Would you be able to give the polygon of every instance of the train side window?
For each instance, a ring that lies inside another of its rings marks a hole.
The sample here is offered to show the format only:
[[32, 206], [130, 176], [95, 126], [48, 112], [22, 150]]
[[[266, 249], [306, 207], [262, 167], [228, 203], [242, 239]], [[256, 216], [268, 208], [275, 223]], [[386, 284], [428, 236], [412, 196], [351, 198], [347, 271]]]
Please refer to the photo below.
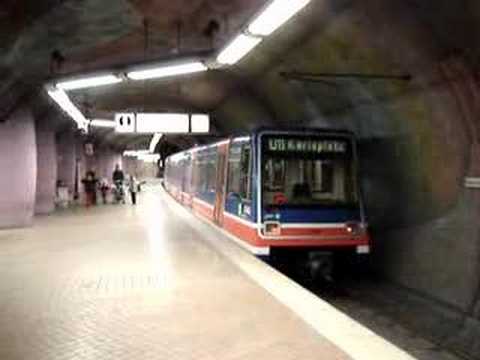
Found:
[[197, 188], [198, 170], [197, 166], [198, 167], [196, 158], [193, 158], [191, 163], [192, 163], [191, 187], [191, 191], [192, 193], [196, 193], [197, 192]]
[[195, 164], [196, 167], [195, 172], [195, 193], [202, 193], [206, 192], [208, 188], [207, 169], [207, 155], [203, 152], [199, 152], [196, 159]]
[[246, 142], [234, 142], [230, 147], [228, 165], [228, 172], [227, 193], [231, 195], [237, 196], [244, 200], [251, 200], [251, 150], [250, 143]]
[[249, 143], [245, 143], [242, 147], [241, 158], [241, 182], [240, 180], [241, 188], [241, 195], [243, 199], [251, 200], [251, 148]]
[[205, 161], [206, 159], [205, 174], [205, 180], [206, 184], [205, 189], [208, 192], [215, 192], [216, 190], [216, 180], [217, 152], [216, 150], [214, 151], [210, 151], [207, 155]]

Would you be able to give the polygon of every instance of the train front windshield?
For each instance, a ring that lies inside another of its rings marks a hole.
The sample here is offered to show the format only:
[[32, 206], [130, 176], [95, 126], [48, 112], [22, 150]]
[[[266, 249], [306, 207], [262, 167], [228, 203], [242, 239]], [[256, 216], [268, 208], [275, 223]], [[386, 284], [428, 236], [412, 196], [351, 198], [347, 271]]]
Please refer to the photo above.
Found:
[[358, 206], [358, 201], [352, 141], [344, 137], [304, 136], [296, 135], [263, 135], [262, 140], [262, 191], [263, 207], [274, 207], [341, 206], [354, 207]]

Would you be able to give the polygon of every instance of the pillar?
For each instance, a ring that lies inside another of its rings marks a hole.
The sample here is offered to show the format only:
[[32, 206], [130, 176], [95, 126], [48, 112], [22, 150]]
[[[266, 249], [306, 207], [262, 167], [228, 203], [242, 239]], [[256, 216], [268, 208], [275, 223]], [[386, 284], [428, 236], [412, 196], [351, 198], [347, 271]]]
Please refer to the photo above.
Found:
[[56, 184], [57, 178], [57, 155], [54, 131], [41, 123], [37, 123], [36, 128], [37, 156], [37, 181], [36, 190], [35, 213], [41, 215], [50, 213], [54, 211], [55, 207]]
[[0, 123], [0, 228], [21, 227], [31, 225], [33, 218], [36, 192], [37, 170], [37, 156], [35, 126], [32, 114], [27, 110], [24, 109], [17, 111], [8, 118], [6, 122]]
[[75, 193], [74, 192], [75, 181], [76, 155], [76, 140], [74, 132], [71, 130], [59, 133], [56, 138], [58, 156], [57, 157], [57, 162], [58, 170], [57, 179], [67, 186], [71, 194]]

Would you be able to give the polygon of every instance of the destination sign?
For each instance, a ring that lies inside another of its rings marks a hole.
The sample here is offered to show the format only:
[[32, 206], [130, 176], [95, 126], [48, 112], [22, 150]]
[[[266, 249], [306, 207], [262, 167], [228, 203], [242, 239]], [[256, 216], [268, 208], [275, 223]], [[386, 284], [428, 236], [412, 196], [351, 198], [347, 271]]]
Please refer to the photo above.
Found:
[[339, 140], [317, 139], [305, 139], [267, 138], [267, 151], [272, 152], [292, 152], [315, 153], [347, 153], [347, 142]]

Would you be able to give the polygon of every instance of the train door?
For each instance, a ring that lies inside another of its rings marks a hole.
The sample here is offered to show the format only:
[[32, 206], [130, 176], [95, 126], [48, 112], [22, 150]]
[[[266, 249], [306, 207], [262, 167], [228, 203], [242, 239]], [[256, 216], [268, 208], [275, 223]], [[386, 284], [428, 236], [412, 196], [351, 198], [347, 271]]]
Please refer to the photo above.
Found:
[[216, 192], [215, 206], [214, 211], [214, 222], [221, 226], [223, 225], [225, 197], [226, 168], [227, 162], [227, 156], [228, 148], [227, 144], [223, 144], [218, 147], [217, 166]]

